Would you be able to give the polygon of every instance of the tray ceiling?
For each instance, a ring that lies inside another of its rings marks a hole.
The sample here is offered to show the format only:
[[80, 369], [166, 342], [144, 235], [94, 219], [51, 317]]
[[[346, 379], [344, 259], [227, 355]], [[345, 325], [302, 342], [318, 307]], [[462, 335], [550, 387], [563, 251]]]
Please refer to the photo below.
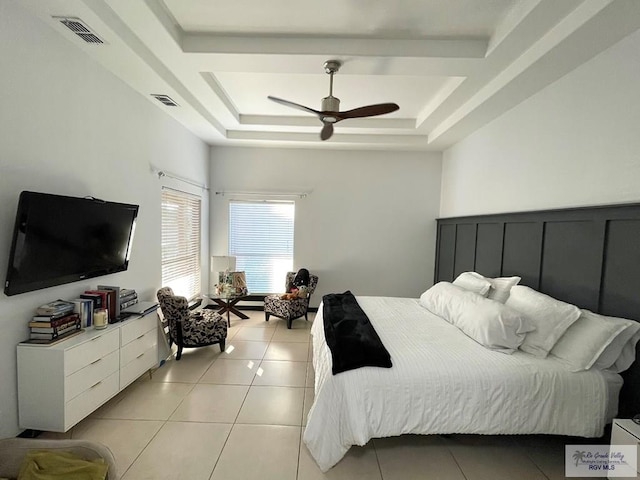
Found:
[[[640, 27], [640, 2], [631, 0], [400, 0], [391, 3], [369, 0], [269, 0], [240, 0], [232, 2], [208, 0], [18, 0], [39, 17], [209, 144], [224, 145], [298, 146], [328, 148], [439, 150], [449, 147]], [[401, 108], [396, 112], [379, 117], [345, 120], [336, 125], [334, 137], [323, 143], [318, 137], [322, 125], [315, 116], [268, 101], [268, 94], [319, 110], [321, 99], [329, 93], [329, 78], [322, 65], [331, 58], [344, 63], [334, 79], [334, 96], [341, 99], [341, 111], [375, 103], [396, 102]], [[89, 45], [53, 17], [80, 18], [104, 43]], [[178, 106], [166, 106], [151, 95], [168, 95]]]

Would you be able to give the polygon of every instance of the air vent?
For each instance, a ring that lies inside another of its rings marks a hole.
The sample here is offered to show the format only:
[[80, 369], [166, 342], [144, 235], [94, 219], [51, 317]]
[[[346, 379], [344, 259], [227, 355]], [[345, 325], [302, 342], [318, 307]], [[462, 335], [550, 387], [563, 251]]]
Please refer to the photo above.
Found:
[[104, 44], [105, 42], [80, 19], [76, 17], [53, 17], [69, 29], [87, 43], [94, 44]]
[[152, 94], [151, 96], [155, 98], [162, 103], [167, 106], [178, 106], [178, 105], [172, 98], [167, 95], [159, 94]]

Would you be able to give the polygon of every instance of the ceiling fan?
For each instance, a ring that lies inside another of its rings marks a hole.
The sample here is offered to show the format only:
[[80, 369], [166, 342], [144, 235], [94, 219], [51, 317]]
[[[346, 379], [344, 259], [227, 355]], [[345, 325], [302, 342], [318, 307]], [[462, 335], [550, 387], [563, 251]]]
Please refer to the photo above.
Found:
[[398, 105], [394, 103], [385, 103], [365, 106], [342, 112], [339, 111], [340, 100], [332, 95], [333, 87], [333, 75], [338, 72], [342, 64], [339, 60], [329, 60], [324, 63], [325, 72], [330, 75], [330, 80], [329, 95], [323, 98], [320, 111], [286, 100], [272, 96], [268, 96], [269, 99], [280, 104], [315, 114], [321, 121], [323, 125], [320, 135], [321, 140], [328, 140], [332, 135], [334, 130], [333, 125], [338, 122], [346, 119], [376, 116], [393, 112], [399, 109]]

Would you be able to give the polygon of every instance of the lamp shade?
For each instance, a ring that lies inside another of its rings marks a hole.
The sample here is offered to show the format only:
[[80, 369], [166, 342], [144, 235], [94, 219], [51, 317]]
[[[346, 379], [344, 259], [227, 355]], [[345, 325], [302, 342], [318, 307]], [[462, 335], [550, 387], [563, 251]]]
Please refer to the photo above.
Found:
[[235, 270], [236, 266], [236, 257], [232, 256], [210, 256], [210, 291], [214, 293], [216, 284], [222, 283], [220, 272], [231, 272]]
[[236, 257], [232, 256], [211, 256], [211, 273], [219, 272], [230, 271], [235, 271], [236, 265]]

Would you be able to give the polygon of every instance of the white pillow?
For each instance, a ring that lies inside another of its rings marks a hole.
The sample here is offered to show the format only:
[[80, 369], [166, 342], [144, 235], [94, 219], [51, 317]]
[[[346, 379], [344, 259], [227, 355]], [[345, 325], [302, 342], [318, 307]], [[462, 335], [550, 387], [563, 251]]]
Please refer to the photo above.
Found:
[[596, 361], [593, 368], [606, 369], [615, 373], [620, 373], [628, 369], [635, 360], [636, 356], [636, 345], [640, 338], [640, 323], [635, 321], [616, 317], [607, 317], [586, 311], [594, 317], [607, 319], [609, 321], [624, 325], [626, 327], [606, 347]]
[[485, 297], [486, 297], [492, 285], [490, 281], [483, 276], [475, 272], [463, 272], [453, 282], [453, 284], [466, 290], [474, 292]]
[[501, 303], [505, 303], [509, 296], [511, 288], [519, 283], [522, 277], [516, 276], [508, 277], [487, 278], [487, 280], [491, 282], [491, 289], [490, 289], [487, 297]]
[[525, 338], [525, 334], [532, 330], [521, 314], [507, 306], [487, 299], [475, 293], [466, 290], [447, 282], [439, 282], [420, 296], [420, 304], [433, 313], [441, 317], [461, 330], [475, 341], [490, 349], [509, 354], [514, 352], [521, 344]]
[[[590, 369], [608, 347], [629, 325], [614, 318], [601, 316], [586, 310], [581, 310], [581, 314], [577, 321], [570, 326], [552, 349], [549, 354], [557, 357], [569, 366], [571, 371], [575, 372]], [[610, 367], [615, 361], [617, 357], [611, 359], [606, 368]], [[617, 356], [619, 356], [622, 349], [621, 345]], [[636, 323], [630, 320], [626, 322]]]
[[544, 359], [560, 338], [566, 331], [580, 316], [580, 310], [575, 306], [555, 299], [525, 286], [516, 285], [511, 290], [506, 304], [525, 315], [531, 325], [535, 327], [534, 331], [528, 334], [519, 349]]

